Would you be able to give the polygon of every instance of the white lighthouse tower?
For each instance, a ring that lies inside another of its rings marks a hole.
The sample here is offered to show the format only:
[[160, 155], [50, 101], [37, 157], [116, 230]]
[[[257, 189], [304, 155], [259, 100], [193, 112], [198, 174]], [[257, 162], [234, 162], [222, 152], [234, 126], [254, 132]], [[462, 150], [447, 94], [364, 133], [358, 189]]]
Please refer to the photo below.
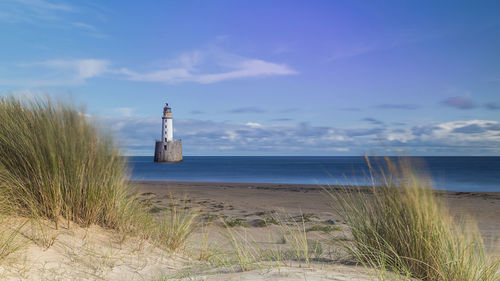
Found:
[[164, 142], [168, 142], [173, 141], [173, 121], [171, 107], [170, 107], [167, 102], [166, 104], [163, 111], [162, 124], [162, 138]]
[[173, 120], [171, 108], [167, 102], [163, 110], [162, 123], [162, 139], [156, 141], [155, 149], [154, 162], [178, 162], [183, 160], [182, 152], [182, 144], [180, 140], [174, 140], [173, 135]]

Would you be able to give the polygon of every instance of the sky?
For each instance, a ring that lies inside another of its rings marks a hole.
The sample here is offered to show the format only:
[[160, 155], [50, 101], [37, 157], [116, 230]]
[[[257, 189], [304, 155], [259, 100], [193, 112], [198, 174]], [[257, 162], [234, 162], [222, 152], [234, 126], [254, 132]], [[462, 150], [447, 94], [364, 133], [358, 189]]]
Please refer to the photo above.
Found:
[[0, 95], [27, 97], [50, 96], [85, 107], [88, 118], [113, 134], [124, 155], [153, 155], [155, 139], [161, 138], [161, 118], [164, 102], [171, 104], [174, 118], [174, 138], [182, 139], [184, 155], [316, 155], [333, 156], [373, 154], [380, 155], [500, 155], [500, 1], [494, 1], [139, 1], [104, 1], [6, 0], [0, 3]]

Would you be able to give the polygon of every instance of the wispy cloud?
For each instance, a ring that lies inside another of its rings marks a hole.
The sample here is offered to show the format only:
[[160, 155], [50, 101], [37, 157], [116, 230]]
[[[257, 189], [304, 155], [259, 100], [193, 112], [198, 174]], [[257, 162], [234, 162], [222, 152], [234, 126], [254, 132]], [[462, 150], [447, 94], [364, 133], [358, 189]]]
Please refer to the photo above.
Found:
[[255, 106], [251, 106], [247, 107], [242, 107], [233, 109], [228, 111], [228, 113], [238, 114], [251, 113], [263, 113], [267, 112], [263, 109], [259, 107]]
[[194, 110], [189, 113], [196, 115], [205, 114], [205, 112], [200, 110]]
[[[158, 82], [172, 84], [187, 82], [192, 82], [204, 84], [209, 84], [229, 80], [264, 77], [293, 75], [298, 73], [297, 71], [285, 64], [281, 63], [271, 62], [260, 59], [243, 57], [228, 53], [219, 50], [215, 51], [207, 50], [209, 51], [197, 51], [183, 54], [171, 61], [177, 62], [169, 67], [148, 71], [141, 72], [133, 71], [127, 68], [123, 68], [117, 72], [125, 75], [126, 79], [144, 82]], [[213, 70], [218, 68], [218, 71]]]
[[410, 110], [414, 110], [419, 108], [421, 106], [414, 104], [381, 104], [376, 106], [376, 107], [382, 109], [395, 109]]
[[283, 122], [289, 121], [293, 121], [295, 119], [289, 118], [273, 118], [275, 119], [270, 119], [270, 121]]
[[500, 105], [494, 102], [488, 102], [481, 105], [479, 105], [473, 100], [467, 97], [461, 96], [455, 96], [444, 99], [440, 103], [441, 105], [451, 107], [462, 110], [467, 110], [481, 107], [482, 108], [489, 110], [500, 110]]
[[35, 65], [39, 65], [53, 70], [52, 76], [57, 76], [57, 78], [47, 79], [43, 82], [48, 85], [56, 85], [60, 84], [63, 85], [80, 84], [91, 78], [97, 77], [109, 71], [109, 61], [101, 59], [85, 59], [65, 60], [59, 59], [61, 60], [51, 60], [35, 63]]
[[263, 126], [259, 123], [255, 122], [247, 122], [245, 125], [252, 128], [259, 128]]
[[280, 113], [291, 113], [295, 112], [295, 113], [300, 111], [304, 109], [303, 108], [297, 107], [290, 107], [292, 108], [287, 108], [277, 111]]
[[73, 7], [70, 6], [65, 4], [57, 4], [42, 0], [15, 0], [18, 2], [38, 9], [55, 10], [68, 11], [72, 11]]
[[377, 119], [370, 117], [366, 117], [360, 120], [363, 121], [368, 122], [375, 125], [381, 125], [385, 124], [381, 121]]
[[42, 0], [17, 0], [13, 1], [3, 1], [0, 5], [0, 20], [12, 23], [35, 23], [43, 21], [50, 21], [59, 20], [66, 14], [74, 12], [76, 10], [73, 6], [66, 4], [58, 3]]
[[127, 107], [117, 107], [112, 110], [122, 116], [126, 117], [130, 117], [133, 116], [134, 110], [133, 108]]
[[6, 72], [2, 73], [3, 79], [0, 80], [0, 85], [30, 87], [53, 86], [76, 85], [84, 83], [89, 79], [101, 76], [110, 71], [110, 61], [103, 59], [88, 58], [86, 59], [60, 59], [37, 62], [14, 64], [10, 65], [9, 67], [13, 73], [23, 73], [23, 76], [9, 77], [10, 73]]
[[442, 37], [446, 35], [455, 33], [455, 30], [448, 30], [436, 29], [432, 31], [421, 32], [417, 29], [411, 28], [397, 28], [397, 27], [386, 33], [382, 32], [371, 38], [367, 37], [355, 37], [353, 41], [349, 42], [349, 38], [344, 38], [347, 40], [336, 40], [330, 48], [331, 49], [330, 54], [325, 60], [325, 62], [330, 62], [370, 54], [376, 52], [386, 51], [420, 42]]
[[89, 36], [97, 38], [107, 38], [108, 36], [102, 32], [97, 28], [93, 25], [81, 22], [72, 22], [71, 25], [86, 32]]
[[492, 102], [488, 102], [483, 105], [483, 107], [489, 110], [500, 110], [500, 105], [496, 103]]
[[472, 109], [476, 107], [476, 104], [470, 99], [466, 97], [458, 96], [453, 96], [455, 97], [450, 97], [443, 100], [439, 103], [442, 105], [455, 108], [458, 109], [465, 110]]
[[212, 74], [208, 74], [200, 75], [195, 81], [197, 80], [201, 83], [213, 83], [228, 80], [255, 77], [277, 76], [297, 74], [297, 72], [291, 68], [284, 64], [280, 64], [256, 59], [248, 59], [235, 64], [234, 67], [238, 69], [232, 71]]
[[357, 107], [346, 107], [344, 108], [340, 108], [340, 110], [345, 111], [362, 111], [362, 109]]
[[81, 82], [87, 79], [98, 76], [104, 73], [109, 70], [109, 63], [107, 60], [97, 59], [80, 59], [76, 60], [53, 60], [45, 61], [38, 64], [58, 70], [68, 71], [73, 74], [72, 80], [77, 82]]
[[[6, 1], [0, 1], [0, 22], [4, 22], [10, 24], [31, 24], [40, 27], [45, 27], [65, 31], [69, 29], [85, 32], [89, 36], [97, 38], [106, 38], [107, 36], [96, 26], [83, 21], [91, 20], [95, 18], [96, 11], [95, 10], [96, 5], [88, 3], [82, 3], [81, 1], [77, 7], [74, 2], [68, 4], [63, 1], [35, 0], [10, 0]], [[74, 19], [80, 17], [80, 21]]]
[[185, 82], [192, 82], [206, 84], [219, 82], [229, 80], [256, 77], [262, 77], [280, 75], [291, 75], [297, 73], [286, 65], [267, 62], [262, 60], [242, 58], [234, 55], [227, 55], [221, 60], [216, 60], [216, 67], [232, 68], [237, 70], [207, 74], [200, 73], [200, 63], [202, 60], [198, 52], [194, 52], [189, 55], [184, 54], [171, 61], [168, 68], [151, 72], [139, 73], [131, 71], [125, 68], [118, 69], [112, 68], [109, 60], [92, 58], [80, 59], [57, 59], [37, 62], [17, 64], [16, 66], [31, 71], [41, 67], [44, 69], [39, 69], [38, 74], [34, 79], [26, 78], [0, 81], [0, 84], [26, 84], [39, 86], [56, 85], [66, 85], [83, 83], [88, 79], [100, 76], [107, 73], [116, 78], [121, 78], [133, 81], [148, 82], [178, 83]]
[[482, 133], [486, 131], [486, 128], [483, 127], [478, 124], [471, 124], [463, 126], [454, 128], [451, 132], [455, 133], [472, 134]]
[[96, 31], [96, 30], [95, 26], [88, 24], [80, 22], [75, 22], [73, 23], [72, 24], [72, 25], [79, 28], [84, 29], [91, 31]]

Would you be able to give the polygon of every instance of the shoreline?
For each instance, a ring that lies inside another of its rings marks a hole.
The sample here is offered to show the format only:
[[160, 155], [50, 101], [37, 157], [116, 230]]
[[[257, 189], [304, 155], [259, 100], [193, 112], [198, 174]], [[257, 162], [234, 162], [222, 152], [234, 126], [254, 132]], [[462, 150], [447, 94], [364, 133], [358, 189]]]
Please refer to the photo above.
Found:
[[[127, 180], [134, 185], [153, 185], [160, 184], [164, 186], [182, 187], [182, 186], [190, 188], [197, 187], [214, 187], [221, 186], [233, 188], [248, 188], [268, 190], [299, 191], [297, 190], [322, 191], [326, 188], [343, 189], [347, 188], [352, 189], [360, 189], [362, 190], [371, 188], [371, 186], [365, 185], [331, 185], [311, 184], [289, 183], [271, 183], [249, 182], [226, 182], [204, 181], [181, 181], [173, 180], [175, 181], [165, 180]], [[495, 197], [498, 196], [500, 201], [500, 191], [462, 191], [439, 189], [433, 189], [433, 192], [437, 193], [461, 195], [486, 196], [491, 196]]]

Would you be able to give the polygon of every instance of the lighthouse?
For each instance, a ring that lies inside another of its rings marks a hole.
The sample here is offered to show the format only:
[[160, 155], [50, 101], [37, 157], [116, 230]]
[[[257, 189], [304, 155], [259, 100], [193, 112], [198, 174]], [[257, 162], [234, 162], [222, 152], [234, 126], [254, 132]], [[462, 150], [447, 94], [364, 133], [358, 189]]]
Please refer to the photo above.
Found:
[[173, 121], [171, 107], [170, 107], [167, 102], [166, 104], [163, 111], [162, 124], [162, 139], [164, 142], [168, 142], [173, 141]]
[[162, 129], [161, 140], [157, 140], [155, 146], [154, 162], [179, 162], [183, 160], [182, 153], [182, 144], [180, 140], [174, 140], [173, 135], [173, 121], [172, 110], [168, 103], [166, 103], [163, 109], [162, 122]]

